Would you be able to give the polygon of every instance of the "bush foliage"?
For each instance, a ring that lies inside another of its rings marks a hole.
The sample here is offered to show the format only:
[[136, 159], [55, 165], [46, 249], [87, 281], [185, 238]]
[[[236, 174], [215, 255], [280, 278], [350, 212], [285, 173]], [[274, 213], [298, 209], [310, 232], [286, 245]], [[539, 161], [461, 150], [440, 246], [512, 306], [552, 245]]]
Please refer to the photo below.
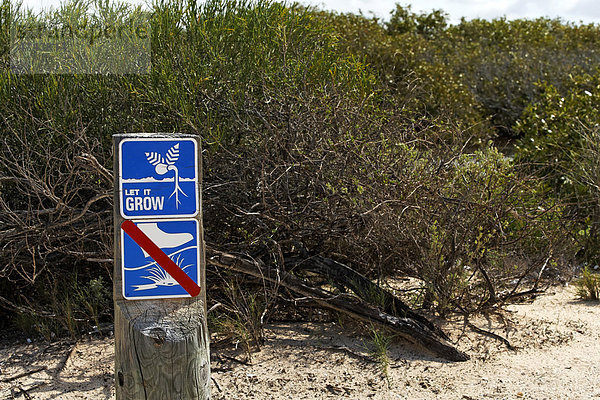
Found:
[[[97, 325], [108, 302], [97, 298], [95, 305], [86, 305], [76, 295], [61, 300], [47, 288], [69, 276], [76, 291], [97, 290], [98, 282], [109, 282], [112, 268], [112, 134], [127, 132], [186, 132], [200, 136], [204, 146], [204, 215], [206, 235], [210, 247], [239, 252], [285, 267], [282, 256], [303, 250], [337, 259], [376, 280], [409, 275], [421, 283], [417, 305], [433, 308], [440, 313], [477, 311], [505, 301], [538, 282], [551, 271], [562, 274], [574, 258], [583, 238], [597, 231], [597, 219], [573, 218], [585, 208], [573, 206], [556, 185], [562, 178], [577, 182], [583, 192], [597, 194], [597, 175], [593, 175], [595, 144], [584, 133], [596, 125], [597, 108], [598, 26], [574, 25], [555, 20], [472, 20], [449, 26], [443, 12], [417, 13], [397, 5], [388, 23], [360, 15], [347, 15], [267, 1], [210, 0], [202, 4], [192, 0], [156, 1], [151, 12], [105, 1], [67, 3], [60, 11], [37, 17], [51, 24], [96, 10], [119, 18], [131, 14], [148, 17], [152, 33], [152, 69], [147, 75], [17, 74], [10, 70], [8, 22], [20, 13], [3, 1], [0, 13], [0, 139], [0, 303], [6, 311], [56, 317], [66, 331], [76, 331], [67, 315], [84, 314]], [[231, 321], [240, 322], [232, 294], [244, 291], [232, 286], [233, 279], [209, 267], [210, 297], [230, 304]], [[254, 326], [273, 299], [253, 297], [244, 315]], [[498, 145], [513, 137], [521, 137], [516, 157]], [[573, 169], [579, 158], [589, 161], [585, 168]]]

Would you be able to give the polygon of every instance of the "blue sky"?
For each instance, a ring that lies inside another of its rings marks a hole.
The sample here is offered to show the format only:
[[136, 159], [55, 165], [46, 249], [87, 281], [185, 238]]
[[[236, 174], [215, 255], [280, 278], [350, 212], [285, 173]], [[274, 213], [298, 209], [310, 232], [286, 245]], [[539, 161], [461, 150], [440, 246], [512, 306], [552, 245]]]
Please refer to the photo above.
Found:
[[[591, 23], [589, 22], [600, 23], [600, 6], [596, 0], [496, 0], [414, 0], [410, 2], [394, 0], [300, 0], [300, 3], [315, 5], [324, 9], [335, 10], [341, 12], [352, 12], [357, 13], [361, 11], [366, 14], [373, 13], [378, 17], [387, 18], [398, 1], [403, 5], [411, 4], [413, 11], [430, 11], [434, 9], [442, 9], [448, 13], [452, 22], [458, 22], [462, 16], [470, 19], [479, 17], [488, 19], [505, 16], [510, 19], [518, 18], [559, 17], [566, 21]], [[38, 10], [42, 7], [56, 6], [61, 0], [23, 0], [23, 4]], [[133, 0], [142, 4], [145, 0]]]

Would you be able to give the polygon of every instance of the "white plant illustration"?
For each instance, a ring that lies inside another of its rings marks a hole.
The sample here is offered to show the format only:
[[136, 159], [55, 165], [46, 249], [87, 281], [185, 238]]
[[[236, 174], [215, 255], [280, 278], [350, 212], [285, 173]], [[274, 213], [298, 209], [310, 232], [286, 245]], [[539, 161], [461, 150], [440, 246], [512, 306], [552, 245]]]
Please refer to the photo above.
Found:
[[179, 192], [185, 196], [188, 197], [179, 185], [179, 172], [175, 164], [179, 157], [179, 143], [177, 143], [166, 152], [168, 153], [164, 157], [160, 154], [156, 152], [146, 152], [145, 154], [149, 163], [155, 167], [155, 172], [159, 175], [164, 175], [170, 171], [174, 171], [175, 176], [174, 180], [175, 188], [169, 197], [169, 200], [174, 194], [176, 201], [176, 209], [181, 204], [179, 197]]
[[[170, 287], [172, 286], [179, 285], [179, 283], [161, 267], [158, 264], [154, 263], [154, 266], [145, 270], [150, 274], [147, 276], [140, 276], [153, 282], [154, 283], [142, 285], [135, 285], [135, 291], [144, 290], [154, 289], [160, 286]], [[180, 253], [175, 259], [172, 258], [176, 265], [184, 271], [188, 268], [194, 264], [190, 264], [183, 266], [184, 260]]]

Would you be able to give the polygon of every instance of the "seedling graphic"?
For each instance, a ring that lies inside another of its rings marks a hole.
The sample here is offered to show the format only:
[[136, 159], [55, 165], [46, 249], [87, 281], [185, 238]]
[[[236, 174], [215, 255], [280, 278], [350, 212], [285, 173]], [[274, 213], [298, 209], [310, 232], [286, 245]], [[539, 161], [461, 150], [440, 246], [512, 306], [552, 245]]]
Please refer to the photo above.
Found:
[[174, 190], [169, 197], [170, 200], [175, 194], [176, 206], [177, 210], [181, 203], [179, 199], [179, 192], [185, 196], [188, 197], [179, 185], [179, 173], [178, 168], [174, 165], [179, 158], [179, 143], [177, 143], [167, 151], [167, 153], [165, 157], [156, 152], [144, 152], [149, 163], [155, 167], [155, 172], [159, 175], [165, 175], [170, 171], [174, 171], [174, 182], [175, 186]]
[[[153, 267], [146, 270], [149, 275], [141, 277], [149, 280], [153, 282], [152, 284], [138, 285], [134, 286], [136, 291], [143, 290], [155, 289], [159, 286], [173, 286], [178, 284], [174, 278], [170, 275], [161, 267], [157, 264], [153, 262]], [[180, 254], [175, 258], [172, 256], [170, 257], [175, 263], [178, 267], [185, 271], [188, 268], [194, 264], [190, 264], [183, 266], [184, 260]]]

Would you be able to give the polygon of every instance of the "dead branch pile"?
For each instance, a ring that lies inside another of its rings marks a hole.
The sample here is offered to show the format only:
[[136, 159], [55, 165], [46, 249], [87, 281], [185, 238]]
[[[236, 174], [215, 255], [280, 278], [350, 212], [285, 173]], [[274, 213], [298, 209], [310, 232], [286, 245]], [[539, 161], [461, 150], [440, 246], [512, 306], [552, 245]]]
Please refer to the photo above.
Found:
[[[359, 285], [369, 286], [370, 290], [377, 290], [385, 294], [393, 306], [395, 312], [387, 312], [369, 304], [360, 295], [335, 294], [312, 285], [283, 270], [277, 270], [253, 260], [209, 249], [208, 254], [208, 262], [222, 268], [229, 269], [279, 284], [298, 294], [306, 297], [320, 307], [342, 313], [366, 323], [375, 324], [387, 329], [409, 341], [426, 349], [437, 356], [453, 361], [463, 361], [468, 360], [468, 356], [448, 343], [446, 335], [425, 318], [415, 313], [397, 298], [373, 284], [363, 285], [369, 281], [361, 279]], [[323, 275], [332, 279], [333, 284], [343, 284], [348, 280], [337, 281], [334, 277], [350, 272], [349, 279], [361, 276], [341, 264], [332, 262], [327, 268]], [[317, 264], [329, 261], [327, 260], [318, 260]], [[313, 263], [310, 259], [306, 263]]]

